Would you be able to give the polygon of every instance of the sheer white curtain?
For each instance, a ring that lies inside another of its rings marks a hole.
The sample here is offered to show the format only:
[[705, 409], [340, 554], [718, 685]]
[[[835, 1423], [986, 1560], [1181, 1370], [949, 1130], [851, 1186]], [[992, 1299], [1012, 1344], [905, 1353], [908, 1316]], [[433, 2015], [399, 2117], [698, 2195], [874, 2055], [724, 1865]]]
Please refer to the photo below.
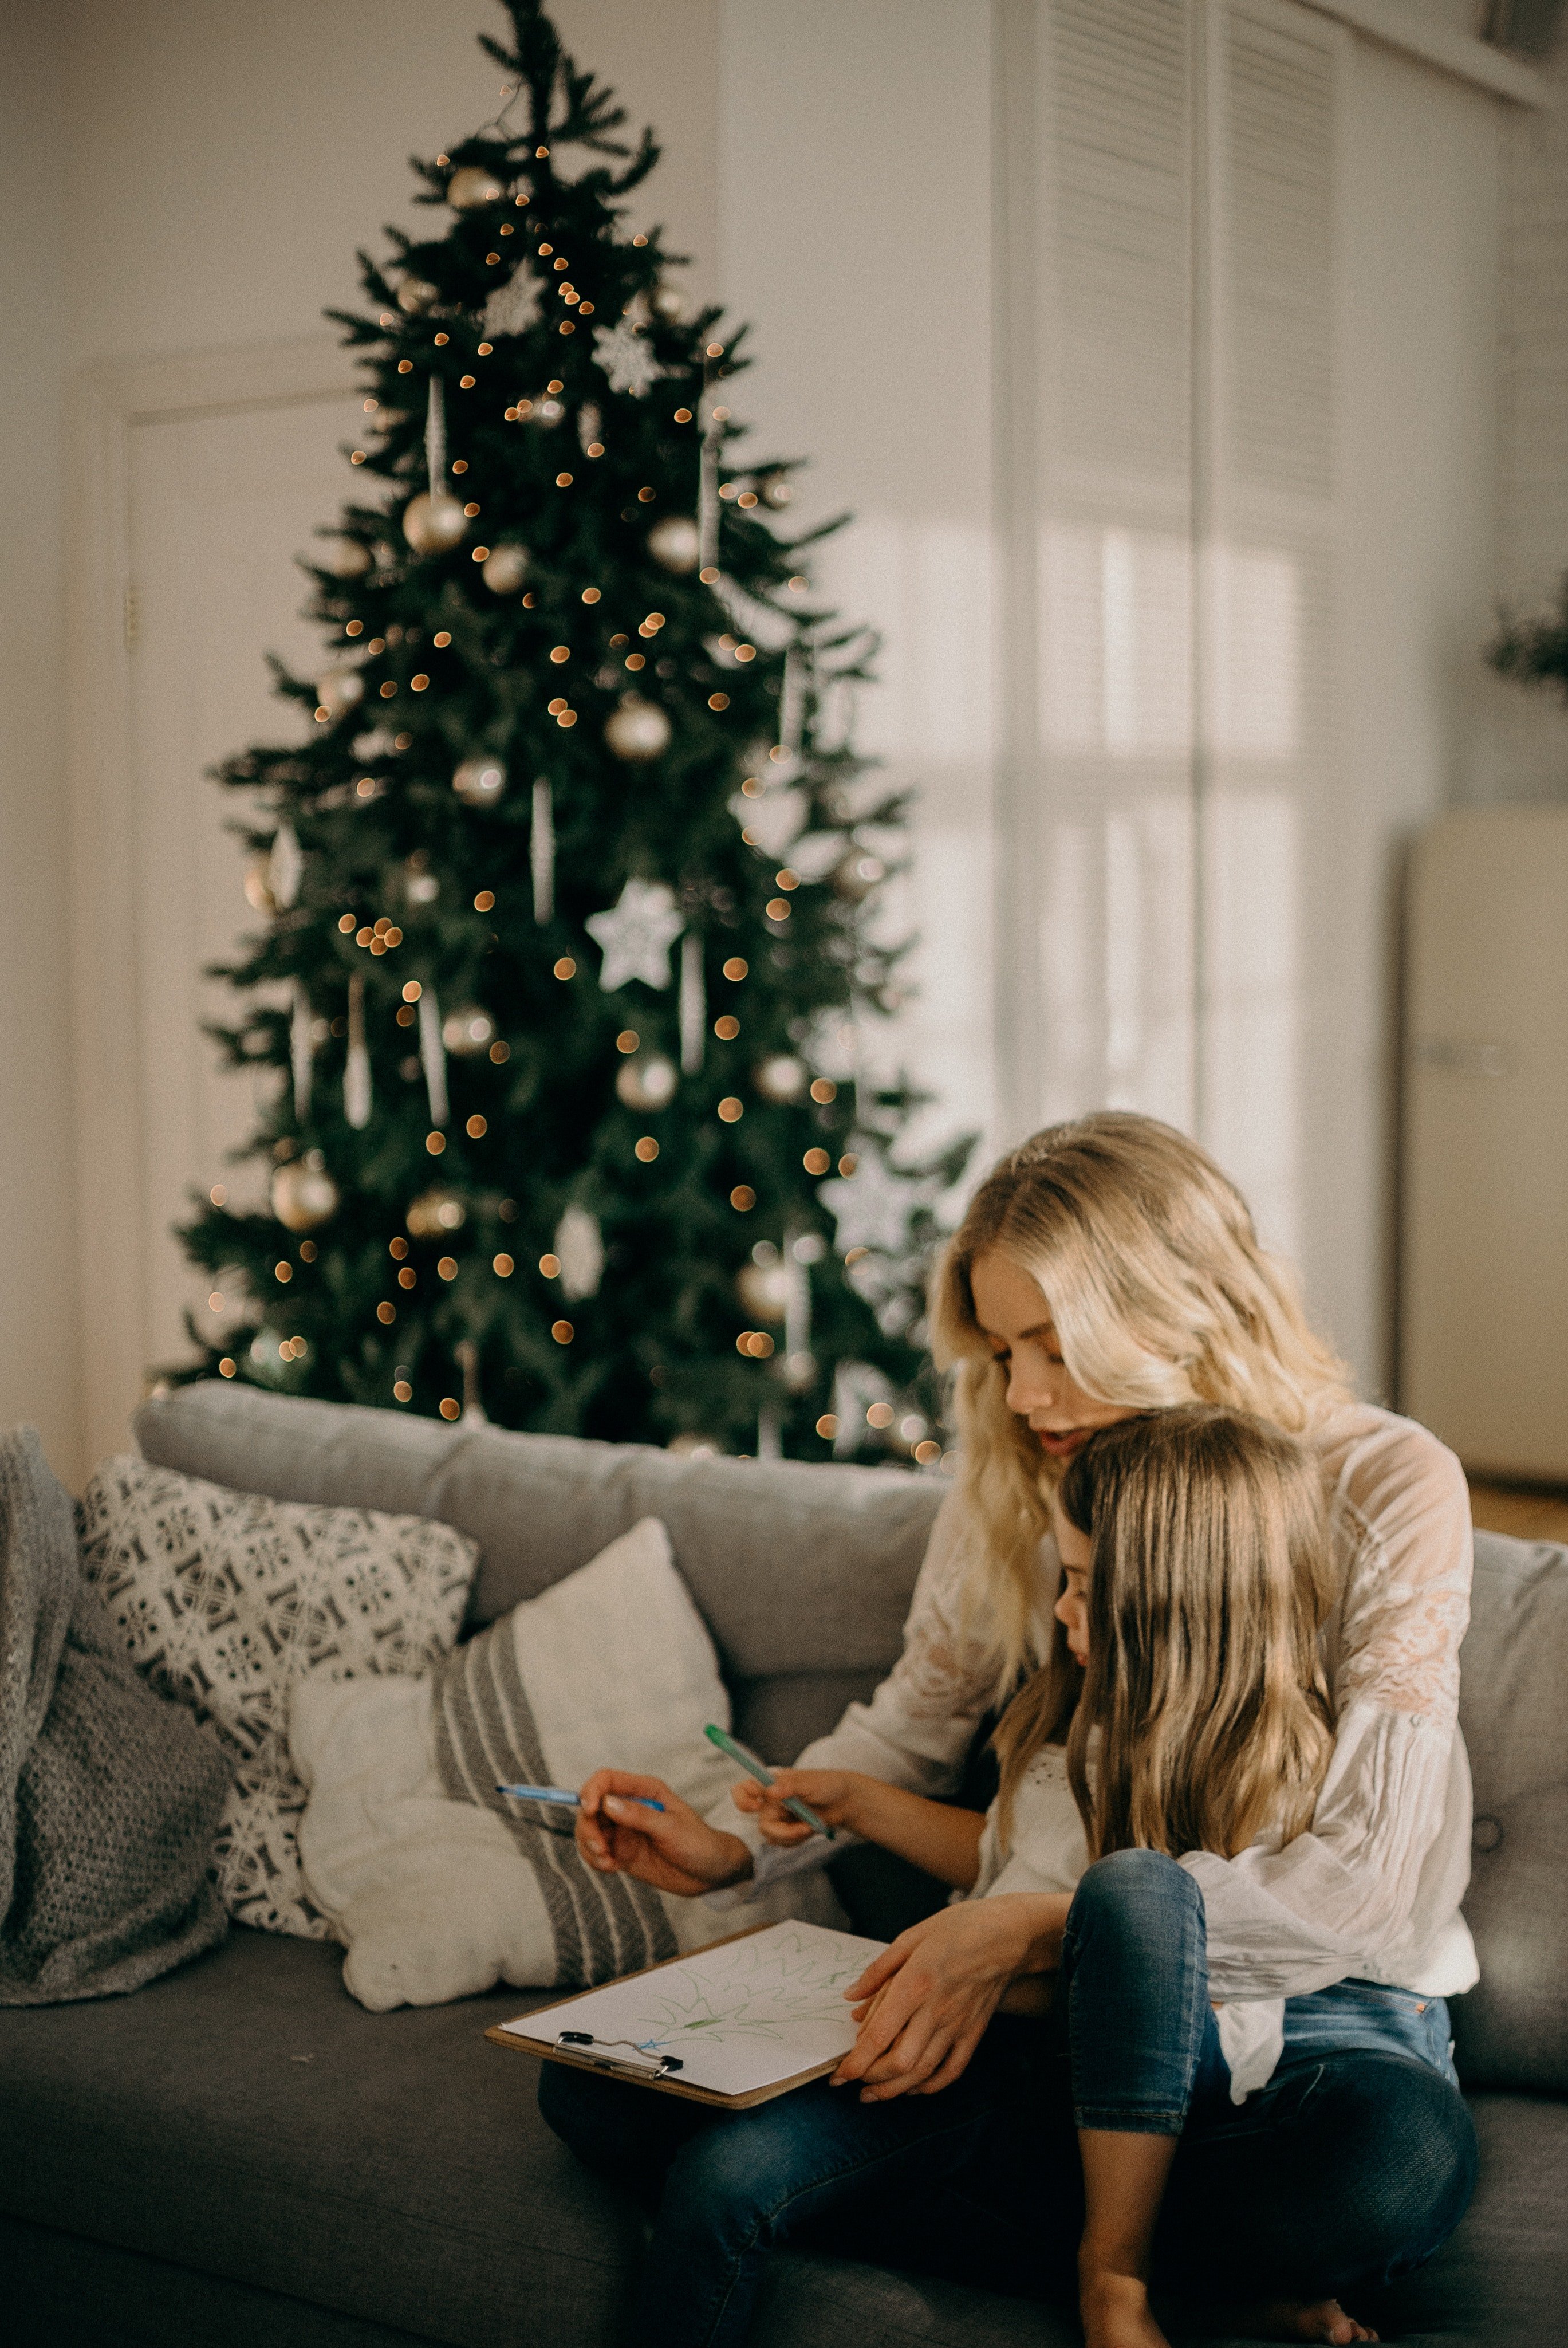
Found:
[[1266, 0], [1003, 0], [999, 11], [1000, 255], [1009, 328], [999, 462], [1018, 493], [1002, 504], [1009, 588], [1002, 789], [1009, 842], [1003, 914], [1016, 992], [1002, 1027], [1006, 1122], [1017, 1128], [1098, 1104], [1140, 1107], [1200, 1132], [1245, 1186], [1277, 1244], [1297, 1242], [1296, 1036], [1303, 817], [1326, 744], [1333, 531], [1334, 154], [1342, 34], [1307, 11]]

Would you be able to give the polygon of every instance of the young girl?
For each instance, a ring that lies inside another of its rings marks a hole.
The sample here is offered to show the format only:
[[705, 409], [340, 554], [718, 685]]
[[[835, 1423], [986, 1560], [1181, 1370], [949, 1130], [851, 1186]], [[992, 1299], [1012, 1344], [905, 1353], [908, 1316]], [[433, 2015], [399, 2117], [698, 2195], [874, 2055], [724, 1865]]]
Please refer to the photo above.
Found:
[[[1001, 1791], [984, 1820], [849, 1770], [785, 1771], [756, 1818], [767, 1840], [786, 1847], [797, 1833], [778, 1801], [794, 1790], [836, 1825], [906, 1854], [1006, 1922], [1013, 1971], [993, 1980], [979, 2031], [931, 2068], [913, 2048], [893, 2057], [919, 2092], [898, 2099], [887, 2080], [852, 2101], [835, 2092], [868, 2067], [849, 2057], [832, 2081], [730, 2117], [548, 2065], [540, 2090], [547, 2118], [584, 2157], [656, 2197], [656, 2224], [635, 2327], [640, 2342], [725, 2343], [744, 2339], [765, 2249], [835, 2225], [841, 2245], [880, 2248], [891, 2220], [894, 2257], [1016, 2287], [1048, 2288], [1078, 2234], [1079, 2300], [1090, 2348], [1150, 2348], [1161, 2340], [1146, 2302], [1152, 2260], [1170, 2283], [1296, 2292], [1266, 2316], [1292, 2337], [1368, 2339], [1327, 2293], [1428, 2256], [1458, 2219], [1473, 2170], [1468, 2121], [1447, 2067], [1445, 2019], [1433, 2003], [1379, 2001], [1375, 1988], [1280, 2002], [1242, 1973], [1215, 2015], [1194, 1859], [1294, 1840], [1317, 1804], [1333, 1741], [1317, 1635], [1332, 1587], [1317, 1463], [1286, 1436], [1238, 1416], [1189, 1407], [1099, 1434], [1069, 1468], [1057, 1509], [1064, 1571], [1053, 1651], [1009, 1708], [998, 1733]], [[626, 1800], [655, 1782], [602, 1771], [583, 1788], [582, 1845], [590, 1861], [689, 1890], [733, 1874], [733, 1841], [658, 1789], [661, 1817]], [[1033, 2005], [1050, 1973], [1061, 1973], [1071, 2090], [1032, 2027], [990, 2013]], [[868, 2027], [897, 1981], [919, 1966], [920, 1931], [904, 1935], [850, 1993]], [[1400, 2146], [1398, 2186], [1389, 2184], [1389, 2145]], [[1069, 2090], [1079, 2162], [1061, 2107]]]

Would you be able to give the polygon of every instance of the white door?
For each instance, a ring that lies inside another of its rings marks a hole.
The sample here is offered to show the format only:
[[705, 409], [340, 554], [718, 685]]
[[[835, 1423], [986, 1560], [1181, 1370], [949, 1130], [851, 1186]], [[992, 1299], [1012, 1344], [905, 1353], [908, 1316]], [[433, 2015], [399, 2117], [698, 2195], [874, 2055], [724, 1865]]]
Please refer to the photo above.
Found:
[[226, 827], [247, 811], [246, 798], [209, 779], [208, 767], [251, 742], [299, 739], [302, 714], [272, 697], [268, 650], [307, 675], [321, 664], [320, 634], [299, 617], [307, 588], [294, 560], [334, 516], [352, 479], [340, 449], [359, 419], [359, 402], [337, 392], [136, 417], [128, 433], [130, 595], [126, 616], [130, 670], [128, 869], [108, 879], [130, 895], [132, 956], [118, 1025], [134, 1056], [134, 1132], [126, 1132], [123, 1162], [87, 1169], [90, 1184], [129, 1185], [135, 1206], [120, 1221], [137, 1253], [128, 1323], [108, 1333], [113, 1364], [101, 1364], [90, 1437], [95, 1455], [125, 1441], [125, 1420], [159, 1369], [190, 1357], [184, 1315], [206, 1318], [210, 1283], [190, 1266], [172, 1232], [197, 1196], [221, 1182], [238, 1206], [261, 1202], [266, 1169], [231, 1165], [229, 1153], [249, 1136], [256, 1108], [250, 1077], [223, 1070], [219, 1049], [200, 1035], [205, 1022], [231, 1023], [241, 998], [202, 974], [209, 964], [231, 959], [261, 921], [244, 898], [245, 850]]

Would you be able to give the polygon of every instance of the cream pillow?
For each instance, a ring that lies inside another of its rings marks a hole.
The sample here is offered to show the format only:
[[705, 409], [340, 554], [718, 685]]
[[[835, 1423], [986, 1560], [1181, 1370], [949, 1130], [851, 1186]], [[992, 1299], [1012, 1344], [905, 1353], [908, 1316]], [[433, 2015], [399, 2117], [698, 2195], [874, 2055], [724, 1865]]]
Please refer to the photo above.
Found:
[[309, 1900], [300, 1873], [295, 1831], [305, 1794], [289, 1761], [288, 1713], [300, 1688], [366, 1675], [421, 1673], [453, 1650], [478, 1558], [476, 1544], [446, 1525], [420, 1518], [281, 1501], [229, 1489], [125, 1456], [104, 1462], [90, 1480], [78, 1511], [84, 1568], [131, 1659], [158, 1693], [189, 1705], [215, 1729], [235, 1767], [214, 1851], [215, 1875], [232, 1915], [244, 1923], [300, 1937], [331, 1938], [330, 1926]]
[[[673, 1563], [664, 1526], [647, 1518], [578, 1571], [490, 1626], [424, 1680], [302, 1684], [291, 1715], [293, 1763], [309, 1790], [299, 1841], [309, 1895], [347, 1948], [343, 1977], [353, 1994], [370, 2010], [438, 2003], [495, 1986], [584, 1986], [703, 1944], [736, 1929], [733, 1916], [586, 1869], [574, 1849], [571, 1815], [497, 1795], [497, 1782], [548, 1782], [574, 1789], [598, 1766], [613, 1764], [658, 1775], [702, 1812], [725, 1794], [736, 1772], [702, 1736], [706, 1722], [730, 1723], [729, 1701], [704, 1625]], [[746, 1910], [747, 1924], [803, 1913], [827, 1923], [842, 1921], [826, 1879], [792, 1879]]]

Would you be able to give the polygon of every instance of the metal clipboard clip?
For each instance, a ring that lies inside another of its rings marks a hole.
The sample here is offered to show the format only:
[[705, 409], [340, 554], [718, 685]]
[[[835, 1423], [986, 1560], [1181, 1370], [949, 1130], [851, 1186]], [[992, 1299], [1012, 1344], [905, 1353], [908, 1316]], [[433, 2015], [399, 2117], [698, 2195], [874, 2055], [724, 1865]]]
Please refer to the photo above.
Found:
[[[631, 2077], [645, 2080], [661, 2080], [683, 2069], [682, 2059], [670, 2055], [655, 2055], [630, 2041], [600, 2042], [589, 2032], [564, 2030], [558, 2033], [554, 2043], [558, 2049], [570, 2052], [607, 2071], [620, 2071]], [[626, 2050], [616, 2054], [607, 2051], [612, 2048]]]

